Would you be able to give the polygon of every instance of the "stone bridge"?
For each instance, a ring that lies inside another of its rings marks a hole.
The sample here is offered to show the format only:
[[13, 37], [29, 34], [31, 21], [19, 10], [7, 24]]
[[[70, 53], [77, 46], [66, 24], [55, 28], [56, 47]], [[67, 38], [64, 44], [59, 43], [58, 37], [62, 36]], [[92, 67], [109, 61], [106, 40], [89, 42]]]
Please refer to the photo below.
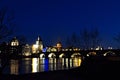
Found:
[[95, 56], [120, 56], [120, 50], [118, 49], [110, 49], [112, 50], [108, 49], [106, 50], [86, 50], [72, 51], [74, 50], [70, 51], [65, 51], [51, 52], [44, 52], [38, 53], [39, 57], [42, 58], [65, 58], [63, 57], [68, 58], [81, 57]]

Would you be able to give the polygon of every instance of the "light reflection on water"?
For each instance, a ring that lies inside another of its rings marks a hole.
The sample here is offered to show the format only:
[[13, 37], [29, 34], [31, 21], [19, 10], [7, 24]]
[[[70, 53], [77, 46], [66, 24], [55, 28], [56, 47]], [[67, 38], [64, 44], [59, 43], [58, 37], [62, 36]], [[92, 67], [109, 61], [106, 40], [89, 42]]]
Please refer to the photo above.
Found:
[[69, 69], [75, 67], [77, 67], [81, 65], [81, 59], [79, 58], [69, 58], [71, 59], [67, 58], [58, 58], [60, 59], [52, 58], [47, 59], [41, 58], [24, 58], [20, 60], [10, 60], [9, 65], [6, 66], [3, 73], [8, 74], [18, 74], [33, 73], [38, 72], [49, 71], [58, 70]]

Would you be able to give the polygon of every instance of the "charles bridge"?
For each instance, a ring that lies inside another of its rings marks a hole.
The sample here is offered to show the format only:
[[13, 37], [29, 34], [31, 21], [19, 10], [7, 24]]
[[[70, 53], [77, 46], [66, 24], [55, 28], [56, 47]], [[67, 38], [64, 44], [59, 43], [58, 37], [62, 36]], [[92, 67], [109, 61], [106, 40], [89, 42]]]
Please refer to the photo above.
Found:
[[51, 52], [44, 52], [38, 53], [39, 57], [42, 58], [68, 58], [81, 57], [95, 56], [120, 56], [120, 49], [108, 49], [104, 50], [83, 50], [73, 51], [75, 50], [67, 51], [61, 51], [53, 52], [55, 51]]
[[11, 56], [15, 58], [15, 57], [19, 58], [20, 57], [32, 57], [47, 58], [73, 58], [78, 57], [82, 57], [86, 58], [84, 57], [95, 56], [120, 56], [120, 49], [112, 49], [98, 50], [74, 50], [70, 49], [69, 51], [69, 48], [66, 52], [66, 50], [56, 51], [52, 51], [46, 52], [48, 51], [44, 52], [35, 53], [31, 53], [28, 55], [24, 55], [24, 54], [20, 52], [16, 52], [10, 53], [9, 52], [5, 53], [0, 53], [0, 57], [3, 58], [1, 57], [5, 57], [8, 58], [6, 57], [10, 58]]

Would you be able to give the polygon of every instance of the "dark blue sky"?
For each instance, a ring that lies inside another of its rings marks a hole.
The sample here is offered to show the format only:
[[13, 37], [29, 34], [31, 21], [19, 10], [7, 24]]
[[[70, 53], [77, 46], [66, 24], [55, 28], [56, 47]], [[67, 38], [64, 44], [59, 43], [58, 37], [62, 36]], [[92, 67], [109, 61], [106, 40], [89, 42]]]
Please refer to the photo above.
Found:
[[5, 5], [14, 10], [15, 11], [16, 23], [17, 23], [16, 30], [16, 35], [19, 34], [25, 35], [30, 43], [34, 43], [38, 35], [40, 35], [45, 42], [47, 43], [51, 42], [52, 45], [56, 44], [57, 40], [60, 39], [64, 41], [66, 36], [68, 36], [75, 32], [78, 34], [81, 32], [79, 31], [85, 27], [88, 28], [96, 27], [99, 29], [100, 33], [100, 34], [104, 40], [104, 43], [108, 46], [114, 45], [113, 44], [112, 36], [113, 38], [116, 34], [120, 33], [120, 1], [118, 0], [4, 0]]

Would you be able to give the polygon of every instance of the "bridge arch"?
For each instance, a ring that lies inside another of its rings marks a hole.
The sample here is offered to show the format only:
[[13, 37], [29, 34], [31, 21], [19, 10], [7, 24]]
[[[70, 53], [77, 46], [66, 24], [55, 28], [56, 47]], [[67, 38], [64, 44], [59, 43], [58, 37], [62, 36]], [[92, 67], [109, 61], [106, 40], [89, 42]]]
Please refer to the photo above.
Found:
[[45, 58], [45, 54], [42, 53], [42, 55], [41, 53], [39, 57], [41, 58]]
[[56, 57], [55, 53], [50, 53], [48, 56], [48, 58], [55, 58]]
[[96, 54], [96, 52], [90, 52], [86, 55], [89, 56], [95, 56]]
[[79, 53], [73, 53], [71, 56], [71, 58], [80, 57], [82, 55]]
[[107, 51], [109, 52], [106, 52], [102, 55], [105, 56], [115, 56], [116, 54], [116, 53], [112, 51]]
[[63, 53], [59, 55], [59, 58], [64, 58], [65, 56], [65, 54]]

